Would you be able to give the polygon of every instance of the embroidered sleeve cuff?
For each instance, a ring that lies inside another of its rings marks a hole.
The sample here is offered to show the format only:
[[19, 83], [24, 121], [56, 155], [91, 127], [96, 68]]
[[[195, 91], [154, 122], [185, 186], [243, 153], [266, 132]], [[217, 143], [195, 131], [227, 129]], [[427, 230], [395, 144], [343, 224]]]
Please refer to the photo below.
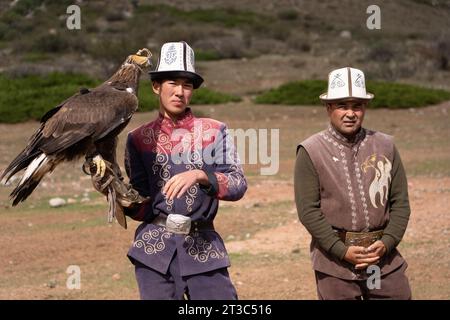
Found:
[[200, 184], [200, 189], [202, 190], [208, 195], [212, 197], [214, 197], [217, 195], [218, 191], [218, 183], [217, 178], [215, 174], [210, 172], [204, 171], [206, 174], [208, 178], [208, 180], [210, 184], [209, 186], [205, 186]]
[[347, 247], [345, 245], [343, 241], [340, 240], [336, 242], [335, 243], [330, 249], [329, 252], [334, 256], [340, 260], [342, 260], [344, 257], [347, 251]]

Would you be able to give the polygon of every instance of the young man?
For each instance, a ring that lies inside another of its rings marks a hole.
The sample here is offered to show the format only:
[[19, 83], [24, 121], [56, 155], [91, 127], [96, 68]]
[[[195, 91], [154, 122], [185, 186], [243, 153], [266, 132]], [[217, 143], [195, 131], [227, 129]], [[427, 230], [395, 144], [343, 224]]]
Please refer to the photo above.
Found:
[[219, 200], [237, 201], [243, 196], [248, 187], [232, 141], [228, 134], [226, 125], [216, 120], [195, 117], [188, 106], [193, 93], [204, 81], [194, 70], [194, 52], [186, 42], [171, 42], [163, 45], [156, 71], [150, 72], [153, 90], [159, 98], [160, 107], [157, 119], [138, 128], [129, 133], [126, 148], [126, 170], [133, 188], [149, 199], [146, 203], [124, 209], [125, 214], [135, 220], [143, 221], [136, 231], [135, 240], [127, 255], [135, 266], [136, 277], [142, 299], [237, 299], [236, 291], [229, 277], [227, 269], [230, 263], [223, 241], [214, 228], [213, 221], [217, 213]]
[[374, 96], [366, 91], [363, 71], [352, 68], [342, 68], [330, 72], [328, 82], [328, 92], [319, 96], [326, 106], [330, 122], [328, 129], [314, 135], [307, 139], [298, 146], [294, 180], [296, 201], [299, 218], [312, 236], [311, 249], [312, 262], [315, 273], [319, 299], [381, 299], [385, 298], [398, 299], [411, 299], [411, 293], [408, 281], [404, 273], [407, 264], [396, 248], [403, 236], [406, 229], [410, 213], [406, 177], [398, 151], [395, 147], [391, 136], [363, 128], [362, 124], [367, 104]]

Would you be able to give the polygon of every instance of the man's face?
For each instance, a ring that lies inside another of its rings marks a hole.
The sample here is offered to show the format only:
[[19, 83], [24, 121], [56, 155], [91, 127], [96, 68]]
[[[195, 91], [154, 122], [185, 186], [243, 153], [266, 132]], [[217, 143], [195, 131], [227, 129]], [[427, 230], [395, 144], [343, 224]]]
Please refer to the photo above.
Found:
[[177, 116], [183, 114], [187, 106], [188, 106], [193, 93], [193, 84], [189, 80], [180, 78], [178, 79], [164, 80], [161, 82], [153, 82], [153, 91], [159, 96], [160, 102], [160, 107], [164, 109], [163, 111], [170, 116]]
[[364, 117], [367, 102], [360, 100], [345, 100], [331, 103], [327, 103], [327, 111], [330, 118], [330, 121], [334, 128], [345, 137], [350, 138], [357, 134], [361, 127]]

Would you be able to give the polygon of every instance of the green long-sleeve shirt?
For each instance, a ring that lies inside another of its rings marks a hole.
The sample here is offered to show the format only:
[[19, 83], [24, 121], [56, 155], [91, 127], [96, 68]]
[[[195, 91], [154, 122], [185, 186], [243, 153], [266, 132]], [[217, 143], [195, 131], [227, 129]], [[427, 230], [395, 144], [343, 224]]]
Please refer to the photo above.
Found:
[[[306, 150], [302, 147], [300, 147], [297, 154], [294, 179], [295, 197], [299, 219], [309, 232], [317, 241], [322, 248], [339, 259], [343, 259], [347, 250], [345, 244], [340, 239], [321, 211], [320, 202], [320, 184], [319, 177], [311, 160]], [[410, 214], [410, 209], [408, 197], [407, 180], [400, 156], [395, 146], [392, 170], [391, 172], [392, 178], [388, 200], [390, 207], [390, 217], [381, 240], [386, 247], [388, 253], [399, 244], [406, 230]]]

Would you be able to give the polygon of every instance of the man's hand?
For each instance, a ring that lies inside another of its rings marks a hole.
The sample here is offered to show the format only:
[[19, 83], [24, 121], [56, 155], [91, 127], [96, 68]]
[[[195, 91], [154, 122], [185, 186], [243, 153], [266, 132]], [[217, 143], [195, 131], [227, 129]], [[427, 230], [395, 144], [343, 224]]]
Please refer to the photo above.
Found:
[[374, 245], [375, 243], [368, 248], [363, 247], [359, 246], [349, 246], [344, 258], [346, 261], [354, 265], [355, 265], [355, 269], [364, 269], [373, 264], [378, 264], [380, 257], [373, 252], [368, 252], [368, 249]]
[[386, 252], [386, 248], [384, 244], [381, 240], [378, 240], [375, 242], [367, 248], [366, 249], [367, 257], [377, 257], [380, 259]]
[[209, 184], [208, 178], [205, 172], [201, 170], [195, 169], [197, 170], [192, 170], [181, 173], [174, 176], [168, 180], [164, 187], [162, 191], [169, 200], [173, 200], [175, 198], [179, 198], [192, 186], [197, 183], [208, 186]]

